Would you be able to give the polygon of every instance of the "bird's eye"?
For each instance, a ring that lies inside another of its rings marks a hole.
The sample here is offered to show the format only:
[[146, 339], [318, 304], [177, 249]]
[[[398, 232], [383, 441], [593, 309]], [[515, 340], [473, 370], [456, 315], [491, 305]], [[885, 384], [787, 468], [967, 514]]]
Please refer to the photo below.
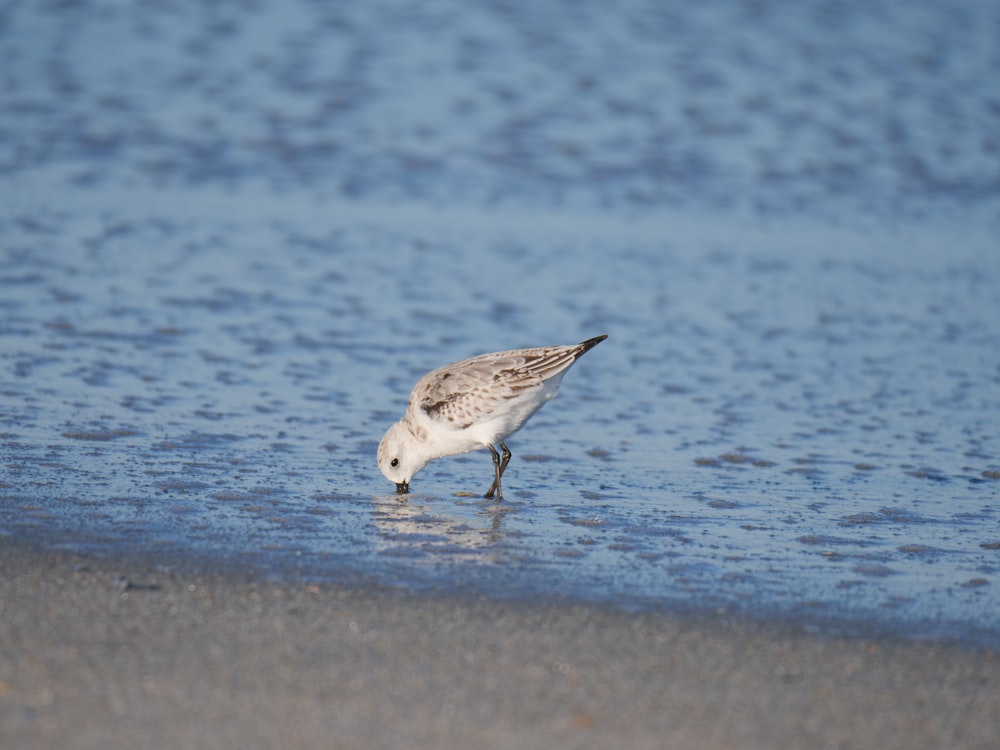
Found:
[[393, 458], [390, 463], [391, 467], [397, 467], [399, 463], [399, 459], [397, 458]]

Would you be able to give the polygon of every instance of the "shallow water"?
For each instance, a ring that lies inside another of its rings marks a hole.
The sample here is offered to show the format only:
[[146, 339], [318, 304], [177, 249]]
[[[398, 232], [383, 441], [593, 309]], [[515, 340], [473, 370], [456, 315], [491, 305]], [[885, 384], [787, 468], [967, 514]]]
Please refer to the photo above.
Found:
[[[287, 4], [279, 17], [254, 4], [222, 3], [185, 11], [85, 2], [74, 6], [21, 5], [0, 17], [0, 52], [13, 62], [0, 71], [0, 458], [0, 532], [85, 550], [158, 549], [256, 566], [272, 576], [384, 583], [416, 590], [461, 589], [493, 596], [559, 596], [633, 608], [728, 611], [790, 618], [821, 630], [877, 630], [1000, 644], [1000, 435], [1000, 249], [996, 94], [987, 82], [1000, 66], [988, 42], [1000, 16], [990, 3], [905, 9], [848, 3], [768, 17], [751, 5], [660, 13], [640, 4], [612, 15], [545, 4], [531, 14], [500, 6], [457, 15], [446, 2], [418, 15], [393, 3], [339, 11], [318, 3]], [[416, 477], [409, 497], [395, 497], [374, 462], [377, 439], [401, 414], [412, 383], [430, 368], [483, 351], [581, 340], [611, 334], [568, 373], [561, 394], [513, 438], [502, 507], [481, 499], [493, 468], [485, 452], [433, 462]]]

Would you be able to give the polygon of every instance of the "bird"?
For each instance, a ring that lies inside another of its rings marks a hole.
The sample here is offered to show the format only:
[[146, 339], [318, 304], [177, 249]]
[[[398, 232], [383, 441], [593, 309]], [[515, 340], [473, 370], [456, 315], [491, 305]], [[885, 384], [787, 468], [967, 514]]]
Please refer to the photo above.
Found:
[[412, 477], [431, 460], [488, 448], [492, 457], [495, 476], [484, 497], [503, 502], [501, 478], [512, 456], [504, 440], [522, 427], [539, 408], [556, 396], [563, 377], [579, 357], [607, 338], [606, 333], [576, 344], [510, 350], [480, 355], [442, 366], [420, 378], [411, 392], [404, 417], [387, 429], [378, 446], [377, 461], [382, 474], [395, 484], [397, 494], [407, 494]]

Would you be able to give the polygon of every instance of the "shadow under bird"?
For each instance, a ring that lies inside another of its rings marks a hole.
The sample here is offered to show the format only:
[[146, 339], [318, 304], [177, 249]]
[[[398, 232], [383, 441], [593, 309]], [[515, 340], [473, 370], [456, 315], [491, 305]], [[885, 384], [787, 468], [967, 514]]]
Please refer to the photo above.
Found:
[[380, 469], [386, 478], [395, 483], [398, 493], [407, 493], [413, 476], [432, 459], [488, 448], [493, 458], [494, 478], [484, 497], [502, 501], [501, 478], [511, 458], [511, 452], [503, 441], [519, 429], [543, 405], [557, 395], [561, 380], [577, 359], [608, 336], [601, 335], [577, 344], [512, 350], [480, 355], [444, 366], [427, 374], [417, 382], [410, 396], [405, 416], [387, 430], [378, 447], [377, 458]]

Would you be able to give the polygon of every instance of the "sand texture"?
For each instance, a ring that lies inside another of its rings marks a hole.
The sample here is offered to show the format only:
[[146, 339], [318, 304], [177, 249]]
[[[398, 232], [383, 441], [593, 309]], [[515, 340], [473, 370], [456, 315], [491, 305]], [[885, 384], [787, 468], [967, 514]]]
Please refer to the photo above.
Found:
[[546, 748], [550, 747], [711, 748], [989, 748], [1000, 734], [1000, 671], [996, 654], [933, 644], [815, 637], [766, 625], [729, 621], [708, 622], [556, 604], [503, 603], [301, 583], [274, 583], [226, 570], [125, 559], [98, 559], [41, 551], [6, 540], [0, 550], [0, 745], [6, 748], [288, 748], [307, 747]]

